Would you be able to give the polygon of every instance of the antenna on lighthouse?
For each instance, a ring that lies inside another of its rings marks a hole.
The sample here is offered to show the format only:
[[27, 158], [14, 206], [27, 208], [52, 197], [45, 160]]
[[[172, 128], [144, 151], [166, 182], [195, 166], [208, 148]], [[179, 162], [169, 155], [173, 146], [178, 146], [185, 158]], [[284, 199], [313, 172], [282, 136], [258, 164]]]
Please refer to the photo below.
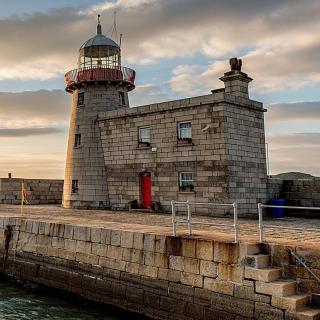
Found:
[[97, 34], [100, 35], [102, 34], [102, 28], [100, 23], [100, 19], [101, 15], [99, 13], [98, 16], [98, 21], [97, 30]]
[[110, 33], [111, 38], [116, 39], [114, 40], [118, 41], [118, 34], [117, 27], [117, 23], [116, 18], [117, 20], [117, 14], [116, 9], [113, 14], [114, 14], [114, 18], [112, 27], [111, 28], [111, 35]]

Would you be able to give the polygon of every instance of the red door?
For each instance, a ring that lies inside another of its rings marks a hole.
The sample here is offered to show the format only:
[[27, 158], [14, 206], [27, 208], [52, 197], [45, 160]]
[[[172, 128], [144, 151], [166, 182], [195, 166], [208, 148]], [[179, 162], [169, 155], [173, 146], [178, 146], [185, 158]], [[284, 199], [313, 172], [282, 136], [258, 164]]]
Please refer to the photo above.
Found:
[[148, 175], [141, 175], [141, 207], [144, 209], [150, 209], [151, 207], [152, 198], [151, 197], [151, 176], [150, 174]]

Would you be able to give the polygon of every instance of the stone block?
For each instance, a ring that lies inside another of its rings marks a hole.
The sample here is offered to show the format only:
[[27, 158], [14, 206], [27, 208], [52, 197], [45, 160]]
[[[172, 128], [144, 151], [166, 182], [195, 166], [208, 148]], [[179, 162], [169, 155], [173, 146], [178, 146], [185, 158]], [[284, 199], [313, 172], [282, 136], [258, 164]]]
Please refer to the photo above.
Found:
[[133, 238], [134, 233], [132, 232], [126, 231], [122, 231], [121, 234], [121, 247], [128, 248], [132, 248], [133, 246]]
[[144, 234], [143, 233], [139, 233], [135, 232], [133, 238], [133, 248], [139, 250], [143, 250], [144, 236]]
[[213, 259], [213, 254], [214, 246], [213, 241], [201, 240], [197, 240], [196, 245], [196, 256], [198, 259], [212, 261]]
[[180, 271], [172, 270], [165, 268], [158, 268], [158, 278], [160, 279], [167, 280], [173, 282], [178, 282], [180, 281], [181, 273]]
[[77, 241], [76, 244], [76, 252], [82, 253], [91, 254], [92, 246], [91, 242]]
[[235, 284], [234, 289], [234, 296], [238, 298], [241, 298], [246, 300], [255, 301], [259, 302], [266, 303], [270, 304], [270, 300], [271, 300], [270, 296], [266, 295], [259, 294], [255, 293], [254, 287], [252, 286], [247, 286], [240, 284]]
[[166, 255], [160, 253], [152, 252], [145, 252], [144, 257], [145, 257], [144, 264], [152, 266], [164, 268], [168, 268], [169, 267], [168, 258]]
[[194, 239], [189, 239], [183, 238], [182, 241], [182, 256], [186, 257], [195, 258], [196, 256], [196, 245], [197, 241]]
[[101, 243], [104, 244], [111, 244], [111, 230], [107, 229], [101, 229]]
[[100, 243], [101, 241], [101, 229], [99, 228], [91, 228], [91, 242], [96, 243]]
[[140, 264], [139, 271], [139, 275], [146, 276], [152, 278], [157, 278], [158, 268], [153, 266], [141, 265]]
[[[126, 262], [124, 261], [113, 259], [101, 257], [99, 257], [99, 265], [105, 268], [116, 270], [117, 272], [121, 271], [125, 271], [126, 267]], [[106, 272], [105, 270], [104, 272]]]
[[123, 248], [122, 255], [122, 259], [125, 261], [137, 263], [142, 264], [144, 264], [144, 252], [140, 250], [135, 249]]
[[76, 261], [77, 261], [92, 265], [98, 265], [99, 263], [99, 256], [94, 255], [80, 252], [77, 252], [76, 255]]
[[114, 246], [120, 246], [121, 242], [121, 231], [119, 230], [111, 230], [111, 245]]
[[59, 251], [59, 258], [65, 259], [68, 260], [75, 260], [76, 256], [76, 252], [72, 252], [62, 249], [58, 249]]
[[202, 275], [208, 277], [215, 278], [217, 277], [218, 265], [218, 264], [212, 261], [206, 260], [200, 260], [200, 275]]
[[91, 228], [82, 226], [74, 226], [73, 229], [73, 239], [75, 240], [86, 241], [90, 241], [91, 239]]
[[73, 252], [76, 252], [77, 245], [77, 241], [76, 240], [66, 239], [65, 239], [64, 243], [65, 242], [64, 246], [65, 250]]
[[67, 239], [73, 239], [73, 225], [66, 224], [64, 230], [64, 238]]
[[198, 259], [190, 258], [184, 258], [183, 261], [183, 271], [188, 272], [186, 273], [190, 273], [199, 274], [200, 272], [200, 263]]
[[219, 263], [218, 266], [218, 278], [222, 280], [230, 281], [238, 283], [242, 283], [244, 278], [244, 267], [237, 265], [233, 265], [221, 263]]
[[169, 256], [169, 268], [173, 270], [182, 271], [184, 271], [184, 257], [180, 256]]
[[162, 235], [156, 235], [155, 242], [155, 252], [165, 254], [167, 250], [166, 245], [167, 241], [166, 240], [167, 237]]
[[184, 284], [196, 287], [203, 287], [203, 276], [190, 273], [182, 272], [181, 271], [181, 276], [180, 280], [182, 284]]
[[112, 246], [113, 245], [108, 245], [107, 252], [107, 257], [113, 259], [121, 260], [122, 259], [122, 255], [123, 249], [122, 247]]
[[128, 262], [127, 261], [125, 271], [132, 274], [139, 274], [139, 272], [140, 264], [136, 263]]
[[144, 251], [148, 251], [153, 252], [155, 251], [155, 235], [151, 234], [144, 234], [144, 236], [143, 247]]
[[204, 279], [204, 283], [203, 287], [214, 292], [221, 293], [226, 295], [230, 295], [232, 296], [234, 292], [234, 284], [228, 281], [226, 281], [205, 277]]
[[92, 247], [91, 250], [92, 254], [100, 256], [106, 257], [107, 253], [107, 245], [98, 243], [92, 243]]
[[237, 244], [231, 243], [218, 242], [214, 242], [214, 261], [217, 262], [234, 264], [237, 263], [238, 258], [239, 254], [239, 248]]
[[191, 302], [193, 302], [194, 292], [194, 287], [189, 286], [180, 284], [172, 283], [172, 281], [169, 285], [169, 290], [168, 290], [170, 298], [171, 297], [180, 300]]

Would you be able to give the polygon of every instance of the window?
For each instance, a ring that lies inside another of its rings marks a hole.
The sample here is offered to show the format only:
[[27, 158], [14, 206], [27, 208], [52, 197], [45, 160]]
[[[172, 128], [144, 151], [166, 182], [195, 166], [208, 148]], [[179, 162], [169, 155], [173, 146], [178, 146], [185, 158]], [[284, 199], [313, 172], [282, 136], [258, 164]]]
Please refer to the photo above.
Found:
[[78, 193], [78, 180], [72, 180], [72, 193]]
[[178, 139], [180, 140], [184, 140], [188, 142], [191, 142], [192, 137], [191, 126], [191, 122], [180, 122], [178, 125]]
[[149, 146], [150, 144], [150, 127], [140, 127], [139, 130], [139, 143], [144, 144]]
[[194, 190], [193, 179], [193, 173], [191, 172], [180, 172], [179, 175], [179, 190], [182, 191], [192, 191]]
[[120, 104], [122, 105], [126, 105], [125, 93], [123, 92], [119, 92]]
[[81, 143], [81, 134], [77, 133], [78, 134], [75, 134], [74, 144], [74, 148], [76, 148], [80, 147]]
[[78, 99], [77, 104], [78, 106], [83, 105], [84, 105], [84, 92], [80, 93], [78, 93]]

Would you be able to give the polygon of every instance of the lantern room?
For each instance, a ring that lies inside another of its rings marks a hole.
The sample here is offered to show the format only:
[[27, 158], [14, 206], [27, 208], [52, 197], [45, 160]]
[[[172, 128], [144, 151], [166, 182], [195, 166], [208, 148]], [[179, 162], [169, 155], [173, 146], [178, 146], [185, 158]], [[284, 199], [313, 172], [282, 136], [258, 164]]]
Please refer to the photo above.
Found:
[[78, 68], [70, 71], [65, 75], [66, 89], [68, 92], [72, 92], [75, 88], [80, 86], [85, 83], [87, 84], [99, 82], [116, 83], [118, 85], [122, 85], [126, 87], [127, 91], [134, 89], [135, 71], [129, 68], [122, 67], [121, 62], [121, 48], [115, 41], [102, 34], [102, 27], [100, 21], [100, 16], [98, 16], [98, 22], [96, 35], [89, 39], [80, 47], [79, 51]]

